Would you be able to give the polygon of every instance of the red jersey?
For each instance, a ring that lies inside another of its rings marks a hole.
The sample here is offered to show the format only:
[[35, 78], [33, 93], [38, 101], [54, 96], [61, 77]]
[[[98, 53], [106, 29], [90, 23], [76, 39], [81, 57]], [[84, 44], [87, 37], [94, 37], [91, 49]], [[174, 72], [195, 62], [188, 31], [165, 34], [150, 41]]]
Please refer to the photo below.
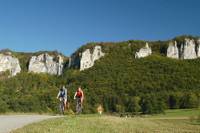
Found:
[[82, 97], [82, 92], [81, 91], [77, 91], [76, 97], [77, 96], [78, 97]]

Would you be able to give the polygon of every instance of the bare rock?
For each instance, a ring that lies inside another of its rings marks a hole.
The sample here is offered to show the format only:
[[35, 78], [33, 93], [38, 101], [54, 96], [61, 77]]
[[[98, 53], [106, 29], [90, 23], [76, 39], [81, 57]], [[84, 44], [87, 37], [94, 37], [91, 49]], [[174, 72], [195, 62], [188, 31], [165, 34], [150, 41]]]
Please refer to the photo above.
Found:
[[19, 60], [18, 59], [13, 57], [10, 55], [6, 55], [0, 54], [0, 72], [4, 72], [8, 70], [10, 72], [11, 76], [15, 76], [16, 74], [21, 72], [21, 68], [19, 62]]
[[187, 39], [186, 37], [185, 42], [185, 43], [181, 45], [181, 55], [182, 59], [196, 59], [197, 57], [197, 55], [195, 49], [195, 41], [192, 39]]
[[95, 47], [92, 54], [90, 50], [91, 49], [87, 49], [83, 52], [82, 53], [80, 61], [80, 71], [82, 71], [89, 68], [93, 66], [96, 60], [98, 60], [105, 55], [102, 51], [101, 46], [95, 46]]
[[140, 49], [138, 53], [137, 51], [135, 54], [135, 58], [143, 58], [148, 56], [152, 54], [152, 51], [147, 42], [145, 46], [145, 47]]
[[40, 73], [46, 73], [54, 75], [61, 75], [63, 70], [63, 60], [62, 56], [59, 55], [56, 57], [56, 61], [55, 58], [52, 56], [51, 56], [47, 53], [43, 54], [42, 54], [38, 56], [34, 56], [30, 59], [29, 66], [29, 72]]
[[197, 57], [200, 57], [200, 39], [198, 39], [197, 42], [198, 45], [197, 50]]
[[179, 59], [179, 51], [177, 46], [177, 42], [175, 40], [175, 43], [171, 42], [170, 41], [169, 46], [167, 50], [167, 57], [177, 59]]

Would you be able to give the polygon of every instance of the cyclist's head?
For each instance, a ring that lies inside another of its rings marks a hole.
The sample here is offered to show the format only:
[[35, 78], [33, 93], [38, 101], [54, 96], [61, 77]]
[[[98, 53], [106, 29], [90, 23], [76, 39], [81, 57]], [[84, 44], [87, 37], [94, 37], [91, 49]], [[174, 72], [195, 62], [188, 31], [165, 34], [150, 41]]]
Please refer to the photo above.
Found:
[[60, 88], [60, 91], [63, 91], [63, 88]]
[[80, 85], [78, 88], [78, 91], [81, 91], [82, 90]]

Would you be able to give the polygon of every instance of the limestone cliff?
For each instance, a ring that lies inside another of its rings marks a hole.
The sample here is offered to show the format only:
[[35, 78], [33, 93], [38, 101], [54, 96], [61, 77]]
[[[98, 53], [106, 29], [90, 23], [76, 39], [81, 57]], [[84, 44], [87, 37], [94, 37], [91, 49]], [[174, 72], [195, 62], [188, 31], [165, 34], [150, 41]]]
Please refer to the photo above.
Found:
[[0, 72], [2, 72], [9, 71], [11, 75], [11, 76], [15, 76], [16, 74], [21, 72], [21, 68], [19, 62], [19, 60], [17, 58], [13, 57], [10, 55], [8, 55], [0, 54]]
[[195, 44], [195, 40], [193, 39], [191, 39], [185, 38], [184, 42], [180, 44], [179, 43], [179, 48], [176, 46], [178, 45], [176, 41], [175, 44], [171, 43], [169, 45], [167, 51], [167, 57], [179, 59], [195, 59], [200, 56], [200, 49], [199, 45], [200, 43], [198, 39], [197, 43], [198, 41], [198, 44]]
[[63, 60], [62, 56], [59, 55], [56, 57], [51, 56], [47, 53], [43, 54], [42, 54], [38, 56], [35, 56], [31, 57], [29, 64], [28, 70], [30, 71], [28, 72], [41, 73], [46, 73], [54, 75], [61, 75], [63, 70]]
[[197, 58], [197, 54], [195, 50], [195, 41], [192, 39], [187, 39], [186, 37], [185, 42], [185, 44], [182, 44], [181, 47], [181, 58], [184, 59], [196, 59]]
[[179, 58], [179, 51], [177, 46], [177, 42], [175, 40], [175, 43], [172, 42], [171, 41], [167, 50], [167, 57], [177, 59]]
[[149, 43], [146, 43], [145, 47], [140, 49], [139, 51], [135, 53], [135, 58], [143, 58], [148, 56], [152, 54], [152, 51], [148, 44]]
[[200, 39], [198, 39], [197, 42], [198, 45], [197, 50], [197, 57], [200, 57]]
[[83, 53], [82, 51], [82, 55], [80, 61], [80, 71], [87, 69], [93, 66], [96, 60], [99, 60], [102, 56], [106, 55], [102, 52], [101, 46], [95, 46], [92, 54], [90, 50], [91, 49], [86, 49]]
[[102, 51], [102, 50], [101, 46], [97, 46], [99, 45], [96, 46], [92, 49], [86, 49], [82, 51], [77, 54], [78, 53], [74, 53], [69, 60], [69, 64], [68, 67], [73, 68], [71, 67], [76, 68], [80, 69], [80, 71], [82, 71], [91, 67], [94, 65], [96, 60], [98, 60], [105, 55]]
[[93, 60], [92, 55], [89, 49], [86, 49], [82, 54], [82, 56], [80, 62], [80, 69], [81, 71], [86, 69], [92, 67], [94, 64]]

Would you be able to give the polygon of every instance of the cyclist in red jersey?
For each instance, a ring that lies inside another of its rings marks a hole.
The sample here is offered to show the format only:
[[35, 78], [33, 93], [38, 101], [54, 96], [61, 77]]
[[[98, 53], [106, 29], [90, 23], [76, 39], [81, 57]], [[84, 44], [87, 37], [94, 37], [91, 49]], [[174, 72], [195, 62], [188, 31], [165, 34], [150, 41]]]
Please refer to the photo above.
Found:
[[81, 106], [82, 104], [84, 99], [84, 95], [83, 91], [80, 86], [79, 86], [76, 92], [75, 91], [74, 99], [78, 99], [76, 100], [80, 99], [81, 101]]
[[74, 99], [79, 98], [81, 99], [81, 103], [83, 103], [84, 98], [84, 94], [83, 91], [80, 86], [79, 86], [76, 92], [75, 91]]

